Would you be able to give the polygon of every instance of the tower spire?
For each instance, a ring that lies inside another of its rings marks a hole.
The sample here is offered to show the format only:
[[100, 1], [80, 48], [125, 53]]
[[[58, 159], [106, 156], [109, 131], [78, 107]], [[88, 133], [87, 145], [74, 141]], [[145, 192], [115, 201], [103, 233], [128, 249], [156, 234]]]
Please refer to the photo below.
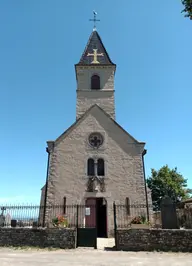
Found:
[[89, 21], [93, 21], [94, 24], [93, 31], [97, 30], [96, 29], [96, 22], [101, 20], [97, 19], [97, 12], [95, 11], [93, 11], [93, 19], [89, 19]]

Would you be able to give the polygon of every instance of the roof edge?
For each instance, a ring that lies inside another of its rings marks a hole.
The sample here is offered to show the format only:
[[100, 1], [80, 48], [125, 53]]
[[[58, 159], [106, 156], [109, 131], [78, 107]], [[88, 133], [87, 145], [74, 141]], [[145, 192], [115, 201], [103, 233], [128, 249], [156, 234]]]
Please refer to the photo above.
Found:
[[91, 66], [91, 67], [95, 66], [99, 67], [100, 65], [100, 67], [105, 66], [115, 66], [116, 69], [116, 64], [113, 63], [109, 64], [88, 64], [78, 63], [74, 65], [76, 66], [74, 67], [79, 66]]
[[145, 142], [141, 142], [136, 139], [123, 128], [107, 113], [97, 104], [92, 105], [82, 116], [81, 116], [66, 130], [54, 141], [55, 144], [66, 134], [70, 132], [71, 128], [72, 130], [74, 126], [79, 124], [81, 120], [83, 120], [88, 115], [92, 108], [97, 107], [111, 120], [124, 132], [135, 142], [137, 142], [135, 143], [139, 145], [143, 145], [147, 144]]
[[121, 124], [119, 124], [112, 118], [111, 117], [109, 114], [104, 111], [101, 107], [96, 104], [100, 109], [100, 110], [108, 116], [119, 128], [123, 131], [131, 138], [136, 142], [139, 144], [143, 145], [147, 144], [145, 142], [141, 142], [136, 139], [131, 135], [122, 127], [119, 125]]

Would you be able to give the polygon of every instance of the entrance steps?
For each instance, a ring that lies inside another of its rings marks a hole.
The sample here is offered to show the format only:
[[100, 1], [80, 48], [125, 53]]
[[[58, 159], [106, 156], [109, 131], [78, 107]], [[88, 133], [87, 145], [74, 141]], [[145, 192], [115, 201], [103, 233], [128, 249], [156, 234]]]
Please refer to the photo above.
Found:
[[[113, 250], [115, 246], [115, 239], [113, 238], [97, 238], [97, 250]], [[83, 250], [95, 249], [93, 248], [95, 247], [78, 247], [78, 249]]]
[[115, 245], [115, 239], [113, 238], [97, 238], [97, 249], [102, 250], [108, 249], [112, 249]]

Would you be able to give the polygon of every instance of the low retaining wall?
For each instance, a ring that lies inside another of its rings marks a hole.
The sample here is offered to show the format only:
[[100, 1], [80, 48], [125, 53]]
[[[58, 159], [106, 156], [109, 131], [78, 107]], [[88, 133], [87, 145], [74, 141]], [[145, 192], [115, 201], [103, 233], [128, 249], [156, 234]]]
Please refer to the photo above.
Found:
[[117, 230], [117, 250], [134, 251], [148, 251], [159, 250], [163, 251], [184, 252], [192, 252], [192, 230], [168, 229], [132, 229], [126, 230]]
[[52, 247], [66, 249], [71, 249], [76, 248], [76, 230], [74, 229], [46, 229], [42, 228], [42, 229], [20, 228], [0, 228], [0, 246], [25, 246], [46, 247]]

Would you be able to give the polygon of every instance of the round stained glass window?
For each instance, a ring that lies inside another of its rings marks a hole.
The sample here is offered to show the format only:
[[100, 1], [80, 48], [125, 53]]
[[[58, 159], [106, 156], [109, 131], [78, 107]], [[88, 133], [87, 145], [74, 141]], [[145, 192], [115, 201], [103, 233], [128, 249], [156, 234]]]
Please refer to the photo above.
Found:
[[103, 136], [99, 133], [92, 133], [91, 135], [90, 133], [89, 140], [89, 144], [94, 148], [99, 148], [103, 143]]

